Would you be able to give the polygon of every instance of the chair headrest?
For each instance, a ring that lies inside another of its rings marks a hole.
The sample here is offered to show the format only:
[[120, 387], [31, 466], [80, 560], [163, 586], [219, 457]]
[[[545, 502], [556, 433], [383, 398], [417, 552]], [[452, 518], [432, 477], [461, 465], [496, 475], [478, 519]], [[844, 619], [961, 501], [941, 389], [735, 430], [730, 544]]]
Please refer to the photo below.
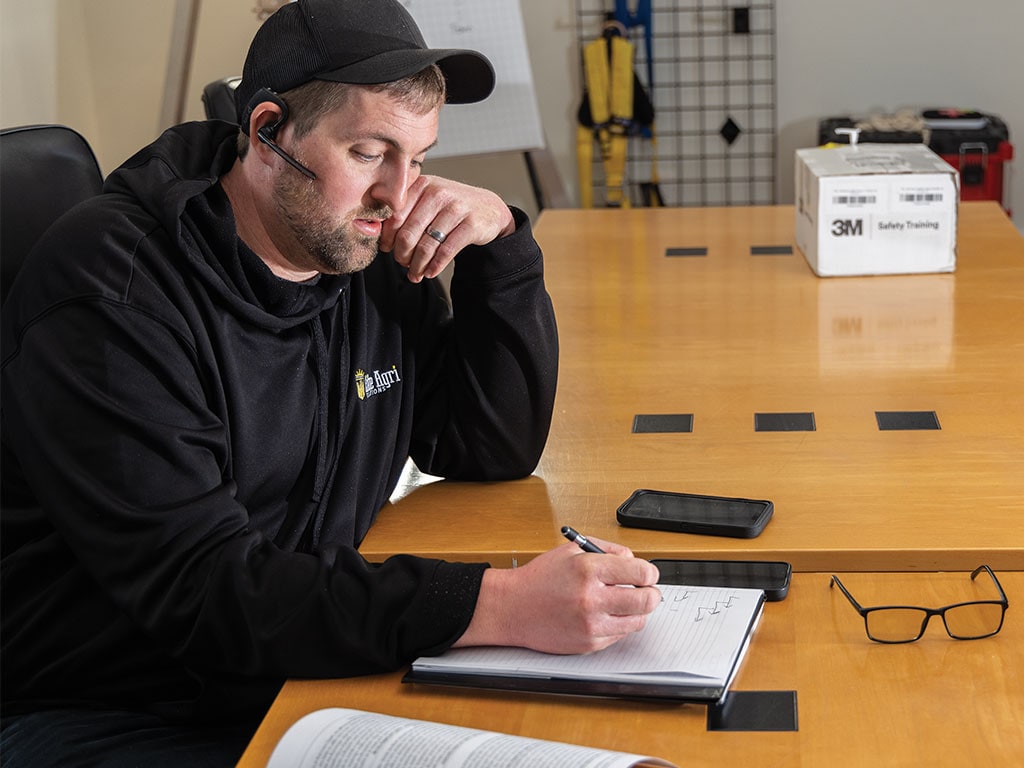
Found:
[[224, 120], [233, 123], [237, 123], [237, 110], [235, 98], [235, 90], [240, 82], [242, 77], [235, 76], [221, 79], [210, 83], [203, 89], [202, 98], [207, 118]]
[[0, 217], [4, 223], [0, 230], [0, 289], [5, 298], [12, 281], [28, 253], [43, 233], [53, 222], [76, 204], [102, 192], [103, 177], [95, 156], [88, 142], [76, 131], [62, 125], [30, 125], [0, 130]]

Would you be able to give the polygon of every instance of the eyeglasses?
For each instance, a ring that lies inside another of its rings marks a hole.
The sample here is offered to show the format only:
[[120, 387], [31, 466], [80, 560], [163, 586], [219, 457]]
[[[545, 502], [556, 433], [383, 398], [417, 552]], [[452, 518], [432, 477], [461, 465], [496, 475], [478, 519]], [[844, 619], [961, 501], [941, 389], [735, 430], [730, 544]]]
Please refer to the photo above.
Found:
[[948, 635], [957, 640], [971, 640], [992, 636], [1000, 631], [1008, 604], [1007, 598], [997, 578], [989, 566], [981, 565], [971, 573], [972, 582], [982, 571], [988, 572], [1000, 593], [1000, 600], [983, 600], [958, 603], [935, 609], [900, 605], [863, 607], [859, 604], [836, 576], [831, 576], [830, 587], [837, 585], [864, 620], [867, 634], [872, 641], [892, 644], [913, 642], [922, 637], [932, 616], [941, 616]]

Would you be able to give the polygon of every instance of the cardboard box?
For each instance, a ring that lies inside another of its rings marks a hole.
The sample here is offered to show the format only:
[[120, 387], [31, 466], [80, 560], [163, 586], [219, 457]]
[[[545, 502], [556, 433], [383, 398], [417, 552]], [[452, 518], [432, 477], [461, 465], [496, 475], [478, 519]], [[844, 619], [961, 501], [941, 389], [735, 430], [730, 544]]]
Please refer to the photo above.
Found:
[[826, 276], [905, 274], [954, 271], [956, 262], [956, 232], [959, 191], [957, 171], [926, 146], [913, 144], [859, 144], [851, 146], [797, 150], [795, 172], [796, 196], [796, 242], [816, 274]]

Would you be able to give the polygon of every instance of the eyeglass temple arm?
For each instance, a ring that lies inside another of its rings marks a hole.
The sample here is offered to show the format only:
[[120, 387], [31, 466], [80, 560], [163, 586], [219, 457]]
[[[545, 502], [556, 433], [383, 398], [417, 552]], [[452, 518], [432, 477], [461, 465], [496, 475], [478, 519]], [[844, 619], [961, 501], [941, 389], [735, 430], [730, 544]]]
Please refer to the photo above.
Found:
[[859, 613], [863, 616], [865, 612], [865, 610], [853, 597], [838, 578], [834, 574], [830, 581], [830, 588], [834, 585], [838, 586], [842, 592]]
[[983, 571], [987, 572], [995, 584], [1000, 594], [1001, 602], [1008, 607], [1008, 599], [998, 579], [990, 567], [986, 565], [981, 565], [974, 570], [971, 574], [972, 581]]

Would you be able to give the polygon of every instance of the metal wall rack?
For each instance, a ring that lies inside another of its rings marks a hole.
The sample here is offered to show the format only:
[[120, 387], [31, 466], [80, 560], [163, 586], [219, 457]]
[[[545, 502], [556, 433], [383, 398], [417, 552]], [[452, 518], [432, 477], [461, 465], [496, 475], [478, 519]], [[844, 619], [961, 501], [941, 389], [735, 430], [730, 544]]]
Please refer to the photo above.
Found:
[[[639, 185], [651, 178], [652, 159], [656, 162], [660, 193], [666, 206], [716, 206], [774, 204], [775, 198], [776, 123], [775, 60], [775, 0], [758, 0], [744, 4], [741, 0], [651, 0], [653, 84], [651, 88], [643, 27], [633, 26], [626, 30], [636, 49], [635, 72], [650, 94], [654, 106], [656, 144], [642, 137], [630, 137], [626, 168], [631, 203], [643, 204]], [[581, 63], [583, 45], [599, 37], [614, 8], [614, 0], [575, 0], [576, 32]], [[592, 172], [595, 208], [604, 205], [604, 176], [599, 153], [595, 148]], [[637, 8], [638, 0], [625, 0], [631, 13]]]

